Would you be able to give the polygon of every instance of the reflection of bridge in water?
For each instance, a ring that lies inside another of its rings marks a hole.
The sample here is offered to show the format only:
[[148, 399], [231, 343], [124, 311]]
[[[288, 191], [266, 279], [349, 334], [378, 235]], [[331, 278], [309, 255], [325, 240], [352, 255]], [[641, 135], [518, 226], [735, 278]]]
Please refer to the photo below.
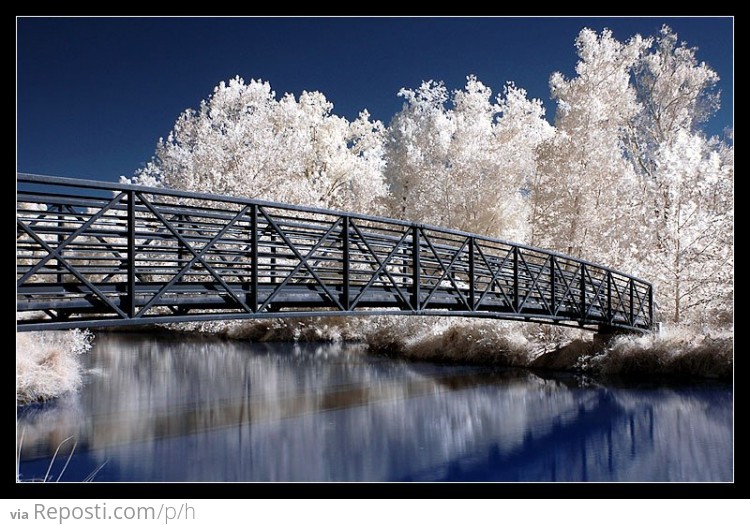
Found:
[[17, 329], [32, 330], [247, 318], [343, 315], [452, 315], [563, 324], [592, 329], [646, 331], [652, 327], [652, 285], [622, 272], [549, 251], [448, 229], [384, 218], [243, 199], [108, 183], [18, 174], [17, 209], [17, 310], [22, 313]]
[[[679, 463], [686, 479], [699, 479], [707, 465], [726, 464], [724, 448], [703, 445], [728, 439], [731, 452], [731, 402], [719, 409], [701, 394], [597, 388], [580, 388], [557, 379], [544, 379], [526, 371], [505, 371], [399, 362], [358, 354], [352, 348], [316, 352], [313, 347], [290, 351], [289, 346], [268, 346], [208, 341], [145, 340], [135, 335], [100, 335], [90, 365], [104, 375], [93, 375], [78, 399], [61, 400], [57, 408], [19, 415], [19, 434], [24, 433], [22, 462], [37, 464], [43, 474], [58, 443], [71, 435], [79, 442], [71, 466], [85, 462], [84, 475], [106, 461], [122, 480], [240, 481], [245, 480], [589, 480], [658, 479], [664, 462]], [[669, 454], [684, 446], [692, 461], [675, 462]], [[59, 452], [64, 458], [73, 441]]]

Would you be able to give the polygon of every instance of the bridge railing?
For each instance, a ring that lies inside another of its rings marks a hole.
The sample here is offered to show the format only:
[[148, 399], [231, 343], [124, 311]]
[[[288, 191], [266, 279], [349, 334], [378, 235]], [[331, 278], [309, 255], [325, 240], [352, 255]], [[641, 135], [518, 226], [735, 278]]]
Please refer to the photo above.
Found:
[[245, 199], [118, 184], [19, 174], [17, 214], [17, 302], [19, 330], [29, 329], [303, 315], [359, 315], [376, 314], [458, 315], [568, 324], [589, 328], [609, 327], [644, 331], [651, 328], [653, 303], [650, 283], [605, 267], [544, 250], [457, 231], [391, 219]]

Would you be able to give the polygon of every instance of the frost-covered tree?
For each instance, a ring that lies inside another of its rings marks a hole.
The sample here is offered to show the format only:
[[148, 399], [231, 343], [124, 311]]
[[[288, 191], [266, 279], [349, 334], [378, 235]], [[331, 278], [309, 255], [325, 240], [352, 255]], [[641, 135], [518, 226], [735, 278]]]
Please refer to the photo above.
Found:
[[579, 56], [575, 78], [567, 79], [556, 73], [549, 82], [557, 105], [555, 136], [539, 148], [537, 176], [531, 189], [533, 243], [629, 270], [654, 281], [658, 308], [664, 319], [675, 322], [713, 319], [722, 311], [730, 311], [733, 294], [733, 147], [714, 138], [708, 140], [702, 133], [702, 126], [718, 107], [717, 74], [704, 63], [697, 62], [694, 49], [677, 43], [677, 36], [666, 26], [655, 39], [644, 39], [637, 35], [624, 44], [616, 40], [608, 29], [599, 34], [585, 28], [575, 41]]
[[267, 82], [252, 80], [246, 84], [239, 76], [226, 83], [222, 81], [207, 100], [202, 101], [198, 110], [187, 109], [178, 119], [168, 137], [159, 141], [153, 159], [134, 175], [133, 182], [191, 191], [227, 194], [299, 204], [345, 209], [363, 212], [378, 212], [388, 191], [382, 173], [383, 125], [378, 121], [372, 121], [365, 110], [352, 122], [331, 113], [333, 106], [320, 92], [303, 92], [298, 99], [287, 93], [279, 101]]
[[677, 46], [678, 36], [667, 26], [663, 26], [658, 36], [649, 41], [652, 49], [642, 55], [633, 68], [633, 84], [641, 107], [632, 124], [628, 145], [634, 160], [646, 176], [651, 176], [659, 147], [672, 144], [682, 131], [699, 132], [702, 126], [719, 108], [718, 74], [705, 63], [696, 61], [696, 48], [689, 48], [684, 41]]
[[492, 101], [492, 91], [473, 76], [468, 76], [465, 89], [454, 91], [451, 97], [442, 82], [426, 81], [417, 89], [402, 89], [398, 94], [405, 99], [402, 110], [395, 115], [389, 127], [386, 148], [386, 176], [392, 188], [391, 211], [402, 218], [518, 240], [525, 240], [527, 228], [527, 208], [522, 191], [535, 171], [534, 148], [551, 134], [551, 126], [545, 121], [541, 101], [526, 99], [526, 92], [510, 83], [505, 86], [503, 94]]
[[386, 129], [365, 111], [352, 123], [332, 113], [332, 104], [320, 93], [285, 94], [279, 100], [266, 82], [235, 79], [216, 87], [211, 97], [181, 115], [166, 140], [160, 140], [153, 158], [132, 181], [193, 191], [221, 193], [394, 216], [534, 244], [629, 271], [654, 281], [661, 317], [675, 322], [718, 319], [720, 312], [731, 311], [733, 295], [733, 205], [734, 145], [703, 134], [703, 125], [719, 108], [718, 75], [666, 26], [656, 37], [645, 39], [637, 35], [622, 43], [609, 31], [581, 30], [575, 43], [579, 59], [572, 79], [555, 72], [549, 82], [556, 105], [555, 128], [545, 122], [543, 105], [510, 82], [498, 96], [472, 75], [463, 89], [449, 92], [442, 82], [429, 81], [414, 89], [402, 89], [403, 106]]
[[731, 312], [733, 295], [733, 215], [732, 188], [734, 172], [733, 147], [707, 140], [700, 134], [679, 130], [668, 144], [660, 146], [651, 162], [659, 181], [657, 186], [648, 184], [644, 204], [646, 211], [652, 205], [656, 213], [646, 215], [644, 238], [650, 243], [642, 250], [642, 268], [653, 279], [657, 292], [657, 301], [665, 319], [677, 323], [686, 320], [712, 320], [720, 311]]
[[607, 29], [600, 34], [584, 28], [575, 41], [579, 57], [575, 77], [566, 80], [561, 73], [554, 73], [550, 80], [552, 96], [557, 102], [554, 137], [542, 144], [538, 151], [538, 171], [532, 185], [529, 204], [532, 208], [533, 244], [555, 249], [568, 254], [614, 265], [619, 263], [632, 242], [630, 228], [633, 205], [628, 198], [634, 181], [633, 170], [623, 155], [622, 138], [629, 124], [639, 110], [635, 91], [630, 84], [631, 68], [647, 44], [639, 35], [624, 43], [617, 41]]
[[733, 293], [733, 201], [734, 147], [715, 138], [706, 139], [701, 127], [719, 107], [718, 76], [707, 64], [698, 62], [695, 49], [681, 43], [669, 27], [664, 26], [651, 47], [635, 64], [633, 79], [641, 109], [633, 119], [627, 138], [627, 154], [639, 176], [638, 208], [642, 210], [639, 233], [642, 245], [638, 261], [641, 271], [652, 278], [657, 286], [657, 300], [665, 319], [675, 322], [698, 319], [711, 319], [721, 310], [730, 312]]

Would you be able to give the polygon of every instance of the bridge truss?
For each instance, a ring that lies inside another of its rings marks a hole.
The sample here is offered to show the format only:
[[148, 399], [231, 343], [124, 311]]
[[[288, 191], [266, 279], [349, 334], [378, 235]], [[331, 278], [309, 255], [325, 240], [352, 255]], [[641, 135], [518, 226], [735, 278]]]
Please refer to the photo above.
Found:
[[507, 319], [571, 325], [583, 328], [646, 331], [652, 328], [653, 289], [648, 282], [605, 267], [549, 251], [453, 230], [385, 218], [237, 198], [19, 173], [17, 201], [17, 291], [18, 331], [266, 317], [405, 314], [410, 315], [445, 315]]

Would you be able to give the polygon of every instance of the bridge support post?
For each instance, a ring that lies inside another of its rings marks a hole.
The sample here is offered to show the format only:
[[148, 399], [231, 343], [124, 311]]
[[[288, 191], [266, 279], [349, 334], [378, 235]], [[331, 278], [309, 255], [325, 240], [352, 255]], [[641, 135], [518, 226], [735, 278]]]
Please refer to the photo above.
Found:
[[128, 200], [127, 209], [127, 233], [128, 237], [127, 244], [127, 260], [126, 264], [127, 268], [127, 298], [125, 311], [131, 319], [135, 317], [135, 299], [136, 295], [135, 290], [136, 285], [135, 264], [135, 231], [136, 227], [135, 222], [135, 191], [130, 190], [127, 196]]
[[421, 311], [420, 296], [421, 291], [420, 286], [421, 273], [420, 268], [420, 235], [418, 226], [414, 225], [412, 233], [412, 308], [416, 311]]
[[555, 269], [555, 256], [551, 254], [549, 258], [550, 264], [550, 307], [551, 311], [549, 312], [552, 316], [556, 315], [557, 311], [555, 303], [556, 297]]
[[513, 308], [514, 312], [518, 313], [520, 301], [519, 300], [519, 257], [518, 246], [514, 246], [513, 249]]
[[[179, 214], [174, 218], [177, 222], [177, 231], [180, 236], [192, 233], [184, 227], [188, 222], [188, 216], [184, 214]], [[187, 261], [188, 257], [188, 252], [182, 243], [178, 242], [177, 246], [178, 262], [178, 268], [183, 268]], [[187, 314], [189, 310], [181, 304], [176, 307], [178, 313], [182, 315]], [[177, 284], [184, 282], [184, 275], [177, 280]]]
[[581, 317], [579, 322], [582, 326], [584, 324], [587, 316], [586, 313], [586, 286], [585, 277], [586, 267], [585, 263], [581, 262], [580, 265], [580, 305]]
[[272, 230], [270, 234], [271, 246], [270, 251], [272, 255], [270, 259], [270, 272], [269, 270], [270, 280], [271, 284], [276, 284], [276, 263], [277, 261], [275, 255], [277, 251], [276, 244], [277, 240], [277, 236]]
[[350, 241], [349, 237], [350, 223], [350, 217], [344, 216], [342, 219], [342, 252], [343, 261], [342, 266], [343, 280], [342, 284], [343, 298], [342, 304], [347, 312], [350, 310]]
[[611, 271], [606, 271], [607, 285], [607, 318], [609, 322], [613, 322], [612, 301], [612, 280]]
[[471, 309], [474, 312], [476, 308], [475, 285], [475, 265], [474, 261], [475, 255], [475, 240], [472, 236], [469, 241], [469, 297]]
[[[63, 266], [61, 260], [57, 258], [56, 263], [56, 281], [58, 284], [62, 284], [64, 280], [63, 277]], [[64, 218], [62, 205], [57, 206], [59, 212], [58, 219], [58, 227], [62, 230], [64, 227]], [[57, 247], [64, 241], [65, 237], [62, 233], [57, 235]]]
[[629, 280], [629, 322], [631, 325], [635, 325], [634, 304], [634, 281], [632, 277]]
[[[653, 328], [653, 320], [654, 316], [653, 309], [653, 287], [649, 286], [648, 289], [648, 314], [647, 316], [649, 320], [649, 329]], [[661, 327], [660, 330], [661, 332]]]
[[250, 231], [251, 239], [251, 277], [250, 304], [253, 312], [258, 314], [258, 294], [259, 276], [258, 229], [258, 204], [253, 204], [251, 208], [251, 220]]

